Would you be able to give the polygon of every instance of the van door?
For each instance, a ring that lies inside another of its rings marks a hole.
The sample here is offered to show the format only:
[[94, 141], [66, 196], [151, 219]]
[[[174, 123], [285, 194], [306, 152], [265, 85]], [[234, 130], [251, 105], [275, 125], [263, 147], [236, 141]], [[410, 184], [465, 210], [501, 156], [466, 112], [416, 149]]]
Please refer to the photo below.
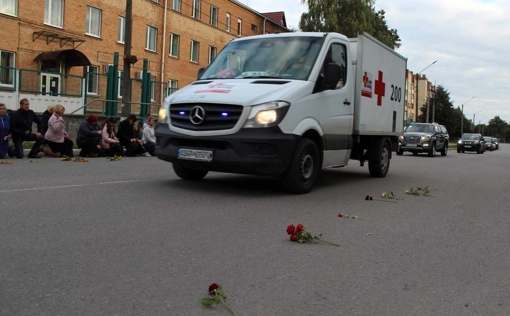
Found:
[[350, 65], [350, 49], [348, 49], [349, 42], [338, 39], [332, 39], [328, 44], [328, 50], [324, 59], [321, 73], [323, 73], [325, 64], [333, 62], [338, 64], [342, 70], [341, 80], [334, 89], [328, 90], [316, 90], [316, 94], [318, 98], [316, 105], [320, 108], [320, 124], [324, 133], [325, 143], [325, 147], [323, 167], [339, 166], [346, 165], [349, 159], [352, 146], [353, 112], [354, 114], [354, 78], [353, 69]]

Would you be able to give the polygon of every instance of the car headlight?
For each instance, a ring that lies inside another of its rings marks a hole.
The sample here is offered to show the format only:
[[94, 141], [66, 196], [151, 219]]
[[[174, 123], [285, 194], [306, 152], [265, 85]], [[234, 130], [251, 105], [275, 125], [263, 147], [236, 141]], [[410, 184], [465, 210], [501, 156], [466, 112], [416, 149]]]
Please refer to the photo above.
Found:
[[463, 143], [461, 139], [460, 141], [459, 139], [458, 144], [462, 144]]
[[289, 108], [290, 103], [282, 101], [273, 101], [254, 106], [252, 108], [247, 120], [242, 128], [261, 128], [277, 126], [281, 122], [285, 116]]
[[399, 140], [404, 140], [404, 136], [402, 135], [400, 135], [399, 138]]
[[478, 141], [473, 142], [476, 144], [477, 144], [481, 143]]
[[163, 106], [160, 106], [158, 114], [158, 122], [162, 122], [160, 123], [166, 122], [167, 116], [167, 111], [165, 105], [161, 105]]
[[431, 136], [427, 135], [426, 136], [422, 136], [421, 138], [422, 142], [424, 140], [430, 140]]

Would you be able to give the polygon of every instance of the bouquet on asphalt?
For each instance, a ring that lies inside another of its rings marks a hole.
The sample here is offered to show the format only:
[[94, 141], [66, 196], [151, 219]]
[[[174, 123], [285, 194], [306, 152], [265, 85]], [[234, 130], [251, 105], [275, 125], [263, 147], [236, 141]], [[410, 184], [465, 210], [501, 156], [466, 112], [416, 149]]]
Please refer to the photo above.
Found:
[[115, 156], [111, 157], [107, 157], [106, 160], [107, 162], [116, 161], [122, 161], [122, 157], [120, 156]]
[[235, 310], [225, 302], [227, 298], [220, 285], [214, 283], [209, 286], [208, 290], [211, 297], [206, 297], [199, 299], [199, 303], [204, 306], [209, 307], [216, 304], [222, 304], [231, 312], [236, 316], [237, 316], [237, 314]]
[[337, 246], [339, 246], [339, 244], [323, 240], [322, 238], [322, 234], [316, 235], [311, 234], [313, 233], [308, 232], [302, 224], [299, 224], [295, 227], [294, 225], [290, 225], [288, 226], [286, 231], [289, 236], [290, 234], [290, 240], [293, 241], [301, 243], [306, 243], [312, 241], [316, 241], [325, 243]]

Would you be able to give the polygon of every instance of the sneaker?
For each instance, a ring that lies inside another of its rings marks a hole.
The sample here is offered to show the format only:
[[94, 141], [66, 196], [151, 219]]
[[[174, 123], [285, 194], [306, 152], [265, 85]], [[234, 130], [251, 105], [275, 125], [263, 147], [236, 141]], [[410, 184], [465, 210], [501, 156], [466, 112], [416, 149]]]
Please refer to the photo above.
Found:
[[142, 156], [151, 157], [151, 155], [147, 152], [146, 152], [142, 154]]

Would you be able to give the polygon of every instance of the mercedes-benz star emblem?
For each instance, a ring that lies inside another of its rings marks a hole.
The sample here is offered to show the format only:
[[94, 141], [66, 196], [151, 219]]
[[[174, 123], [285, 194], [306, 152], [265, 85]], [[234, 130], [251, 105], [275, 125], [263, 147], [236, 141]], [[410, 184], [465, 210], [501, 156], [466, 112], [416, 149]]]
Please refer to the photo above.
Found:
[[205, 110], [200, 106], [196, 106], [192, 108], [192, 109], [189, 116], [192, 123], [196, 125], [202, 124], [205, 118]]

